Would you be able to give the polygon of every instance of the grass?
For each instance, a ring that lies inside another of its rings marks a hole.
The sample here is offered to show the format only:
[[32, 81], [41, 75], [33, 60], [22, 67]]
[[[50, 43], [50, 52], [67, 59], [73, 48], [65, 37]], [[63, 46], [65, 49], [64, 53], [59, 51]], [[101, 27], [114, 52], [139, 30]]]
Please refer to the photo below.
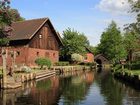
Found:
[[0, 70], [0, 76], [2, 74], [2, 70]]
[[134, 75], [140, 75], [140, 70], [131, 70], [125, 69], [124, 71], [128, 73], [130, 73]]
[[113, 71], [116, 72], [124, 72], [130, 74], [136, 75], [140, 75], [140, 69], [138, 70], [129, 70], [125, 68], [126, 69], [118, 69]]

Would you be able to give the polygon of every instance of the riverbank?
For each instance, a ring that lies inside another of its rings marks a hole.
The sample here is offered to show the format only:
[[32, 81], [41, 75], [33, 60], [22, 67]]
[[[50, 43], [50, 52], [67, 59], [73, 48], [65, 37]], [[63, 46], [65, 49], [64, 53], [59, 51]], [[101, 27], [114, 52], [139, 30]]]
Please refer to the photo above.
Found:
[[140, 70], [133, 70], [123, 69], [120, 69], [116, 70], [112, 70], [112, 72], [115, 78], [117, 78], [130, 83], [135, 85], [136, 87], [137, 85], [139, 89], [140, 87]]
[[6, 79], [5, 86], [3, 86], [3, 81], [1, 76], [0, 87], [6, 89], [10, 89], [17, 88], [22, 86], [22, 83], [27, 82], [32, 80], [36, 80], [41, 78], [53, 75], [55, 75], [56, 72], [55, 71], [43, 70], [35, 70], [37, 71], [33, 70], [31, 72], [27, 73], [23, 72], [19, 73], [15, 73], [11, 76], [7, 75]]
[[[54, 66], [52, 67], [48, 70], [49, 69], [45, 70], [33, 70], [33, 69], [29, 72], [22, 72], [20, 71], [13, 74], [13, 76], [7, 76], [6, 85], [4, 88], [8, 89], [17, 88], [22, 86], [22, 83], [27, 82], [32, 80], [36, 80], [41, 78], [48, 77], [55, 75], [57, 73], [62, 73], [73, 72], [78, 71], [91, 70], [91, 67], [89, 66]], [[2, 78], [1, 76], [0, 87], [4, 87], [2, 85], [3, 83]]]
[[84, 70], [89, 70], [94, 69], [90, 66], [85, 66], [77, 65], [75, 66], [54, 66], [50, 68], [52, 70], [58, 72], [56, 73], [61, 73], [72, 72]]

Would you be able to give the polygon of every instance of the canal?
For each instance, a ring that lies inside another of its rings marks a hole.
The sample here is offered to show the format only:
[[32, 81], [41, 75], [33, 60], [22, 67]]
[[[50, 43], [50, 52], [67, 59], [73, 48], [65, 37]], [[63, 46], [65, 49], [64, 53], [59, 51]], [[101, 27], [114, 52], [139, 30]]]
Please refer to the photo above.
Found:
[[49, 78], [44, 79], [37, 81], [33, 81], [26, 84], [21, 88], [16, 89], [12, 90], [1, 90], [0, 93], [0, 105], [140, 105], [140, 90], [133, 87], [129, 85], [119, 81], [113, 78], [111, 74], [107, 71], [105, 71], [100, 73], [90, 72], [92, 71], [88, 72], [81, 72], [69, 73], [57, 76], [53, 76]]

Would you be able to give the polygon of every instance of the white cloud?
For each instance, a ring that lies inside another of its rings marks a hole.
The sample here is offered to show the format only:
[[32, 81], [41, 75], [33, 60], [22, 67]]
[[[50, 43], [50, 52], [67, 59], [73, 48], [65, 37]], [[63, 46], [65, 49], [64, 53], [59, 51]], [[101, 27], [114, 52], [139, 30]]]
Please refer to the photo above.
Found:
[[96, 4], [96, 8], [98, 8], [103, 11], [108, 12], [112, 14], [119, 15], [124, 15], [128, 14], [129, 9], [130, 11], [130, 6], [128, 2], [128, 0], [101, 0], [97, 6]]

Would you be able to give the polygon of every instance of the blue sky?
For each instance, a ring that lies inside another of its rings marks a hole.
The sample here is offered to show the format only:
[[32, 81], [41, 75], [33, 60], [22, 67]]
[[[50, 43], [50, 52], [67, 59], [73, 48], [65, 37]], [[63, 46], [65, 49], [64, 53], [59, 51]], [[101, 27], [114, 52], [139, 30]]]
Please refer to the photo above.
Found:
[[95, 46], [99, 43], [101, 34], [107, 27], [109, 23], [113, 20], [118, 24], [118, 26], [122, 28], [124, 24], [131, 23], [134, 19], [132, 13], [131, 15], [127, 13], [129, 9], [129, 5], [126, 1], [128, 0], [11, 0], [11, 7], [16, 9], [20, 12], [21, 16], [25, 18], [26, 19], [31, 19], [38, 18], [49, 17], [53, 24], [56, 30], [60, 32], [60, 35], [63, 31], [64, 30], [68, 28], [68, 27], [73, 28], [78, 31], [85, 34], [90, 42], [91, 45]]

